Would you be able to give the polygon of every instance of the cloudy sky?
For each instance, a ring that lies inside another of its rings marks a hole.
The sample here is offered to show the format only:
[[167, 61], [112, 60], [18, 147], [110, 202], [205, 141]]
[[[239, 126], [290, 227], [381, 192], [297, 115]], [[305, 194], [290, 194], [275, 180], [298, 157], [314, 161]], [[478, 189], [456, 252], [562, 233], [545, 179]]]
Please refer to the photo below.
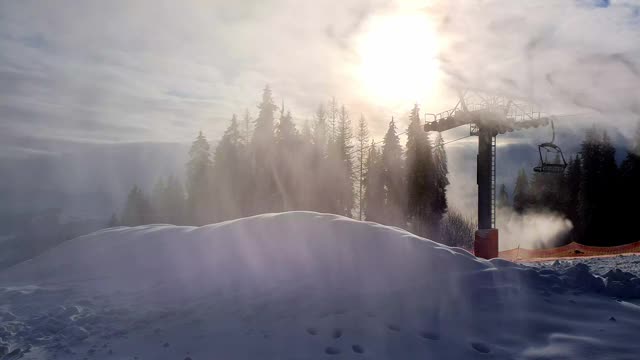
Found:
[[[522, 1], [500, 0], [344, 0], [318, 1], [296, 0], [226, 1], [210, 0], [159, 1], [144, 0], [84, 1], [0, 0], [0, 158], [23, 159], [54, 154], [88, 146], [134, 142], [188, 142], [200, 128], [213, 139], [221, 133], [231, 115], [248, 109], [254, 116], [262, 88], [269, 83], [278, 102], [283, 100], [299, 122], [311, 117], [317, 106], [334, 96], [354, 114], [362, 113], [370, 120], [374, 135], [381, 135], [391, 115], [403, 121], [414, 103], [420, 103], [423, 112], [439, 112], [455, 106], [455, 89], [472, 89], [526, 100], [555, 115], [581, 114], [557, 119], [564, 131], [595, 122], [625, 136], [640, 118], [640, 0], [536, 0]], [[503, 144], [535, 142], [526, 135], [514, 135]], [[472, 152], [474, 147], [471, 141], [461, 143]]]

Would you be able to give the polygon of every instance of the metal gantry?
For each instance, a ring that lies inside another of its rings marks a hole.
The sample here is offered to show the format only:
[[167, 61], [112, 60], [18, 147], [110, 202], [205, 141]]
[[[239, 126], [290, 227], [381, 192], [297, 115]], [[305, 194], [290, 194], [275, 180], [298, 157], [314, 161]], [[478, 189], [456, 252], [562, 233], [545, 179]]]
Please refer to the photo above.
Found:
[[496, 135], [523, 129], [545, 126], [550, 123], [550, 117], [537, 110], [531, 105], [500, 96], [488, 96], [468, 91], [459, 93], [459, 100], [454, 108], [435, 114], [425, 114], [432, 117], [432, 121], [427, 122], [424, 127], [425, 131], [430, 132], [434, 131], [443, 132], [461, 126], [470, 125], [470, 135], [478, 137], [477, 174], [478, 196], [478, 227], [474, 248], [477, 256], [487, 258], [497, 257], [498, 247], [498, 235], [496, 225]]
[[491, 191], [491, 228], [496, 228], [496, 165], [497, 161], [496, 152], [496, 136], [492, 136], [491, 145], [491, 185], [490, 183]]

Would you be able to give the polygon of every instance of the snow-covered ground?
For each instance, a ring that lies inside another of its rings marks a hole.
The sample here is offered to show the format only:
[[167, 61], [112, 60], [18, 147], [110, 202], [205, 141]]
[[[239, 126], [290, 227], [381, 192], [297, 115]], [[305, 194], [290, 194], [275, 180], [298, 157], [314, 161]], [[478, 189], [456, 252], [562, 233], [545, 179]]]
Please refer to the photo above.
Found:
[[463, 250], [448, 248], [394, 228], [324, 214], [295, 212], [260, 216], [197, 228], [162, 225], [109, 229], [71, 240], [36, 258], [0, 272], [0, 336], [7, 359], [323, 359], [638, 359], [640, 343], [633, 338], [640, 332], [640, 307], [632, 302], [611, 297], [605, 279], [592, 274], [585, 265], [538, 269], [499, 260], [478, 260]]
[[581, 258], [554, 261], [545, 261], [533, 263], [527, 263], [527, 265], [556, 270], [564, 270], [578, 263], [582, 263], [588, 265], [594, 274], [604, 275], [610, 271], [617, 269], [626, 272], [630, 273], [636, 276], [640, 276], [640, 255], [634, 254], [623, 255], [599, 257]]

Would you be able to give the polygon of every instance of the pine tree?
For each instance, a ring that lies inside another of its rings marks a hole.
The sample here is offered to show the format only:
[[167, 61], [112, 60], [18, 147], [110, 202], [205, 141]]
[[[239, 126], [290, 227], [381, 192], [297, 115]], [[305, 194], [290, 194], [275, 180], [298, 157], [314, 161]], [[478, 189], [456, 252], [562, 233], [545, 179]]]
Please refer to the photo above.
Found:
[[368, 143], [369, 139], [369, 133], [367, 123], [363, 115], [361, 115], [358, 125], [358, 129], [356, 137], [357, 144], [358, 168], [358, 204], [359, 220], [363, 220], [364, 182], [365, 182], [366, 158], [369, 151]]
[[[433, 148], [433, 158], [435, 170], [436, 182], [436, 190], [433, 208], [433, 211], [437, 218], [432, 220], [437, 222], [438, 227], [442, 218], [448, 209], [446, 191], [449, 184], [448, 175], [448, 168], [447, 157], [443, 139], [440, 133], [436, 137], [435, 145]], [[435, 230], [433, 234], [439, 234], [440, 230]], [[427, 140], [427, 147], [431, 146]]]
[[312, 131], [313, 135], [313, 142], [318, 151], [322, 156], [326, 156], [327, 146], [327, 140], [328, 142], [327, 133], [328, 132], [327, 125], [327, 116], [324, 108], [321, 104], [316, 112], [315, 121]]
[[497, 204], [498, 208], [505, 208], [509, 206], [509, 196], [505, 184], [501, 184], [499, 191]]
[[619, 169], [615, 157], [616, 151], [606, 131], [602, 133], [602, 144], [601, 146], [602, 156], [600, 188], [600, 206], [597, 214], [600, 226], [598, 228], [596, 241], [599, 245], [608, 246], [620, 244], [620, 228], [618, 223], [621, 213], [620, 205], [616, 203], [620, 191], [619, 187], [620, 179]]
[[128, 195], [121, 219], [122, 224], [126, 226], [137, 226], [151, 223], [153, 218], [151, 206], [149, 200], [142, 190], [136, 185], [134, 185]]
[[[563, 173], [559, 174], [555, 174], [551, 183], [551, 191], [548, 196], [548, 200], [549, 206], [553, 211], [562, 214], [566, 208], [567, 204], [569, 201], [569, 195], [567, 169]], [[556, 154], [555, 163], [559, 164], [565, 162], [560, 158], [560, 154]]]
[[155, 223], [163, 224], [168, 223], [167, 218], [168, 217], [166, 213], [162, 202], [164, 194], [166, 190], [166, 184], [163, 176], [157, 180], [152, 189], [151, 194], [150, 200], [151, 206], [153, 210], [154, 220]]
[[548, 174], [538, 173], [540, 172], [536, 172], [532, 174], [529, 184], [528, 201], [527, 206], [533, 208], [544, 208], [543, 200], [544, 201], [543, 197], [546, 191], [547, 184], [545, 180], [549, 177]]
[[166, 184], [165, 191], [162, 198], [162, 207], [167, 215], [166, 222], [175, 225], [181, 225], [185, 224], [186, 218], [186, 214], [185, 193], [183, 185], [177, 177], [171, 174], [167, 179]]
[[579, 207], [580, 217], [583, 221], [582, 238], [577, 240], [581, 243], [591, 243], [592, 240], [588, 232], [592, 230], [595, 222], [594, 216], [595, 212], [593, 208], [597, 206], [597, 192], [599, 191], [597, 183], [597, 175], [599, 171], [600, 155], [599, 142], [596, 129], [594, 127], [586, 131], [585, 139], [581, 145], [582, 167], [582, 176], [580, 186], [580, 196]]
[[629, 204], [628, 208], [621, 211], [620, 225], [621, 229], [621, 237], [626, 242], [636, 241], [639, 237], [636, 223], [637, 219], [638, 208], [640, 203], [640, 124], [639, 122], [632, 147], [627, 151], [627, 155], [621, 165], [620, 170], [620, 191], [618, 196], [619, 204]]
[[367, 221], [382, 222], [385, 209], [385, 193], [383, 175], [384, 177], [384, 170], [381, 155], [377, 149], [373, 140], [368, 151], [365, 178], [364, 205], [363, 203], [365, 218]]
[[281, 202], [278, 197], [277, 184], [276, 186], [274, 139], [274, 113], [278, 107], [273, 103], [272, 93], [268, 85], [263, 92], [262, 101], [258, 106], [259, 110], [259, 114], [255, 122], [255, 126], [251, 146], [251, 159], [253, 174], [252, 178], [254, 182], [252, 197], [254, 201], [252, 208], [252, 213], [262, 213], [274, 211]]
[[582, 238], [583, 230], [583, 221], [579, 210], [581, 207], [580, 203], [581, 199], [580, 198], [581, 193], [580, 190], [582, 179], [582, 164], [580, 156], [576, 156], [574, 159], [570, 159], [567, 169], [566, 181], [567, 197], [566, 207], [564, 212], [573, 225], [571, 236], [573, 241], [578, 241]]
[[255, 122], [255, 126], [252, 141], [255, 147], [260, 148], [268, 147], [273, 143], [275, 118], [274, 114], [277, 108], [273, 101], [272, 92], [268, 84], [263, 91], [262, 97], [262, 101], [258, 106], [259, 114]]
[[296, 187], [296, 209], [317, 211], [316, 203], [316, 199], [320, 193], [318, 181], [321, 179], [318, 176], [318, 162], [316, 158], [318, 156], [316, 148], [314, 136], [315, 126], [307, 119], [304, 124], [299, 139], [299, 143], [293, 151], [295, 156], [295, 171], [294, 176]]
[[335, 142], [337, 137], [338, 129], [338, 119], [339, 107], [334, 96], [329, 103], [328, 111], [329, 129], [329, 142]]
[[526, 173], [524, 169], [520, 169], [518, 174], [514, 188], [513, 197], [513, 207], [515, 211], [521, 213], [525, 211], [529, 205], [529, 181], [527, 177]]
[[404, 220], [405, 198], [405, 190], [403, 168], [402, 149], [393, 117], [383, 140], [382, 152], [383, 178], [383, 184], [385, 191], [385, 217], [384, 222], [387, 224], [402, 227], [407, 226]]
[[[422, 236], [428, 236], [436, 240], [439, 238], [438, 224], [444, 211], [435, 211], [439, 201], [438, 196], [438, 171], [435, 167], [432, 147], [426, 132], [422, 129], [418, 106], [416, 104], [410, 113], [409, 124], [407, 131], [406, 158], [407, 216], [413, 232]], [[443, 172], [446, 168], [446, 155], [442, 155], [444, 163]], [[446, 197], [443, 202], [446, 209]]]
[[251, 139], [251, 129], [250, 125], [252, 121], [250, 115], [249, 110], [245, 108], [245, 112], [243, 120], [242, 133], [242, 140], [244, 147], [248, 147], [249, 144]]
[[[534, 173], [529, 188], [529, 193], [528, 206], [539, 209], [556, 212], [562, 212], [565, 208], [565, 204], [567, 200], [565, 192], [565, 183], [566, 179], [564, 174]], [[559, 154], [554, 163], [560, 163]]]
[[215, 218], [213, 205], [212, 182], [212, 173], [213, 163], [211, 159], [210, 146], [206, 138], [200, 130], [198, 137], [193, 143], [189, 152], [190, 159], [187, 165], [187, 204], [189, 216], [189, 222], [198, 225], [203, 225], [212, 222]]
[[153, 187], [150, 201], [154, 218], [153, 222], [158, 223], [180, 225], [185, 222], [185, 201], [184, 190], [180, 182], [175, 176], [171, 175], [166, 179], [160, 178]]
[[285, 113], [284, 102], [283, 102], [281, 110], [280, 118], [275, 130], [276, 158], [276, 174], [275, 179], [279, 194], [278, 198], [281, 202], [276, 209], [282, 211], [288, 211], [297, 208], [299, 203], [298, 199], [300, 195], [298, 191], [298, 185], [296, 181], [298, 160], [299, 161], [298, 150], [300, 150], [300, 136], [293, 122], [292, 116], [290, 112]]
[[311, 144], [312, 142], [312, 138], [313, 138], [311, 125], [309, 120], [310, 119], [306, 118], [302, 126], [302, 128], [300, 134], [301, 139], [303, 142]]
[[290, 111], [285, 114], [284, 104], [283, 102], [280, 118], [275, 130], [275, 143], [283, 146], [290, 147], [296, 145], [299, 140], [299, 135], [292, 118]]
[[354, 206], [354, 180], [352, 144], [353, 140], [352, 126], [348, 113], [343, 105], [339, 111], [338, 122], [338, 127], [335, 141], [333, 145], [335, 148], [337, 171], [336, 185], [337, 189], [336, 197], [337, 201], [337, 214], [351, 217]]
[[107, 228], [115, 227], [120, 226], [120, 222], [116, 214], [114, 213], [113, 213], [110, 218], [106, 225]]
[[327, 121], [327, 114], [323, 105], [320, 105], [316, 111], [313, 129], [313, 148], [309, 165], [310, 170], [314, 175], [310, 182], [314, 184], [313, 194], [311, 202], [313, 204], [308, 208], [321, 212], [336, 212], [338, 207], [334, 198], [325, 195], [334, 193], [335, 167], [333, 164], [337, 162], [337, 157], [333, 143], [329, 141], [329, 131]]
[[215, 190], [215, 199], [218, 209], [216, 213], [216, 221], [222, 221], [237, 218], [243, 216], [247, 210], [246, 200], [246, 193], [247, 169], [248, 165], [244, 148], [243, 140], [235, 114], [234, 114], [227, 129], [225, 131], [215, 150], [213, 167], [216, 187]]
[[583, 222], [583, 234], [582, 243], [601, 246], [610, 245], [615, 241], [616, 234], [615, 221], [618, 215], [615, 201], [618, 169], [615, 160], [615, 151], [606, 133], [599, 135], [595, 127], [587, 131], [585, 140], [582, 144], [581, 150], [583, 165], [583, 173], [580, 190], [580, 215]]

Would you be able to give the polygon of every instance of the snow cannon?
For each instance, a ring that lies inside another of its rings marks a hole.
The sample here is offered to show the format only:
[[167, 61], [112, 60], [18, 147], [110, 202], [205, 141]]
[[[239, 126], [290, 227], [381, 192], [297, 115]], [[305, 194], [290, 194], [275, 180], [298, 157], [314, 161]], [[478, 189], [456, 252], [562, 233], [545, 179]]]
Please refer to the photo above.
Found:
[[498, 258], [498, 229], [492, 228], [490, 229], [482, 229], [476, 230], [475, 234], [474, 249], [474, 255], [480, 258], [489, 259]]

